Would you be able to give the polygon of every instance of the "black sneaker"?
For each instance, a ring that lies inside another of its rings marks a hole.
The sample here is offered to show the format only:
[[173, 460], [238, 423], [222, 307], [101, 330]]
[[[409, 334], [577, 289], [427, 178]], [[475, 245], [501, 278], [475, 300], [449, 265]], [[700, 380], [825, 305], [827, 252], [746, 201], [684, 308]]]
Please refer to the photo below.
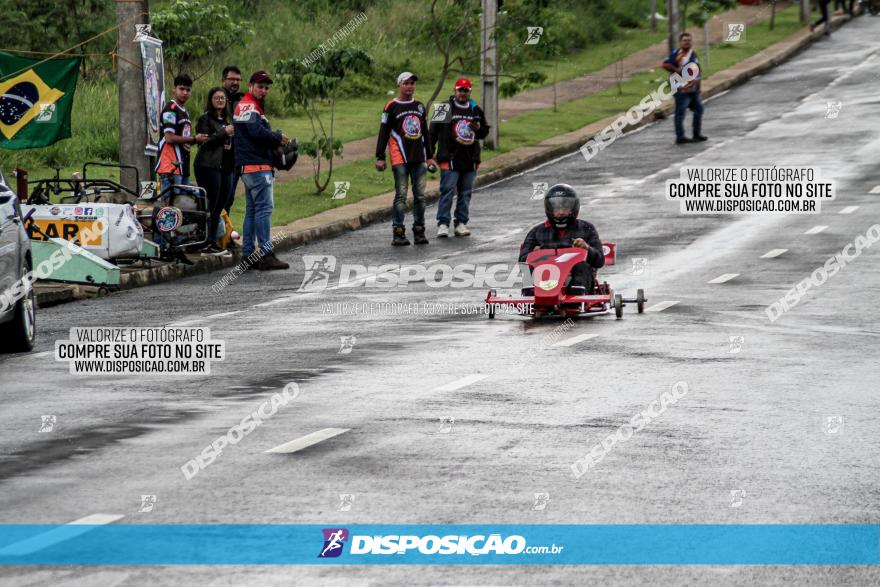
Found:
[[268, 253], [261, 258], [258, 267], [259, 270], [282, 270], [289, 269], [289, 264], [280, 260], [272, 253]]
[[428, 244], [429, 242], [425, 235], [425, 225], [413, 225], [414, 243], [418, 245]]
[[699, 135], [694, 135], [692, 142], [700, 142], [707, 141], [708, 139], [709, 138], [701, 134], [697, 134]]
[[232, 253], [226, 250], [219, 248], [215, 243], [210, 243], [198, 252], [202, 255], [217, 256], [227, 257], [231, 257]]
[[393, 235], [392, 246], [407, 246], [411, 244], [409, 240], [406, 238], [405, 231], [405, 227], [401, 226], [393, 226]]
[[676, 139], [676, 144], [680, 144], [691, 143], [693, 142], [693, 140], [687, 137], [680, 137]]

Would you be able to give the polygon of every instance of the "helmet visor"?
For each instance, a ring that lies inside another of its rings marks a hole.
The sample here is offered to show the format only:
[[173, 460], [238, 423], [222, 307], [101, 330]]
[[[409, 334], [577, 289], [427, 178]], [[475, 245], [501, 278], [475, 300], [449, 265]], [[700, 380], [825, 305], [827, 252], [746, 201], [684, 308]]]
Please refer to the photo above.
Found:
[[555, 219], [567, 219], [573, 215], [577, 202], [577, 198], [573, 196], [564, 194], [548, 196], [547, 202], [550, 212]]

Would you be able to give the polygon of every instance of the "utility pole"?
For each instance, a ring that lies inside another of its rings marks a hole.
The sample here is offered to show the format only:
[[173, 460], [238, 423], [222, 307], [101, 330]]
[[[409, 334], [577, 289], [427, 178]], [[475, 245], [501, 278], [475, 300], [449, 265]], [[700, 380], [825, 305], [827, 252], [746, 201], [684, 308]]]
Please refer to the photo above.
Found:
[[482, 0], [481, 29], [481, 64], [480, 68], [481, 82], [481, 95], [485, 117], [490, 127], [489, 133], [484, 140], [484, 145], [489, 149], [497, 149], [499, 144], [498, 80], [497, 45], [494, 37], [497, 17], [497, 0]]
[[[139, 44], [134, 42], [136, 31], [136, 24], [146, 24], [148, 20], [148, 0], [115, 0], [117, 17], [117, 83], [119, 98], [119, 162], [124, 165], [132, 165], [137, 168], [142, 182], [151, 178], [151, 161], [144, 151], [148, 136], [145, 108], [144, 87], [142, 61]], [[140, 186], [136, 185], [135, 172], [123, 168], [120, 173], [120, 184], [139, 192]]]
[[678, 3], [678, 0], [667, 0], [667, 9], [668, 29], [669, 33], [668, 42], [669, 50], [672, 51], [678, 48], [679, 44], [678, 38], [680, 31]]
[[657, 18], [657, 0], [652, 0], [651, 4], [650, 25], [650, 30], [655, 33], [656, 30]]
[[800, 21], [802, 24], [806, 24], [810, 22], [810, 0], [800, 0]]

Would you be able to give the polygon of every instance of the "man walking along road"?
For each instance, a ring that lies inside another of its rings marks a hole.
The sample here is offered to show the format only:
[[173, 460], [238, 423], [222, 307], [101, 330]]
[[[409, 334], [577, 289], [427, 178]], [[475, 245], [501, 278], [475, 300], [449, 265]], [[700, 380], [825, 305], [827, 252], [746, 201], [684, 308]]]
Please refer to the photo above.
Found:
[[[674, 120], [677, 144], [704, 141], [708, 138], [701, 133], [704, 107], [700, 97], [700, 86], [699, 61], [696, 53], [692, 48], [692, 36], [688, 33], [681, 33], [680, 38], [680, 47], [672, 52], [667, 59], [663, 62], [662, 67], [671, 73], [681, 76], [683, 69], [687, 68], [690, 74], [689, 81], [683, 84], [673, 83], [675, 106]], [[693, 138], [686, 138], [684, 128], [684, 120], [687, 109], [693, 110]]]
[[390, 151], [391, 164], [395, 182], [395, 193], [392, 212], [393, 238], [392, 245], [398, 246], [411, 244], [405, 234], [405, 220], [408, 183], [412, 181], [413, 195], [413, 232], [415, 244], [426, 244], [424, 216], [424, 195], [426, 183], [426, 165], [435, 167], [431, 142], [428, 136], [424, 105], [413, 98], [418, 77], [410, 72], [403, 72], [397, 77], [399, 96], [386, 104], [381, 119], [376, 151], [376, 169], [381, 172], [386, 168], [385, 153], [387, 147]]
[[453, 196], [458, 192], [454, 216], [454, 235], [459, 236], [468, 236], [469, 204], [480, 160], [480, 140], [487, 136], [489, 128], [482, 110], [470, 96], [472, 85], [468, 78], [459, 78], [455, 84], [455, 93], [445, 104], [438, 104], [430, 128], [431, 143], [441, 170], [440, 198], [437, 213], [438, 230], [437, 236], [443, 238], [448, 237]]
[[242, 253], [246, 260], [259, 247], [259, 260], [255, 266], [261, 270], [289, 269], [289, 265], [275, 258], [270, 232], [272, 211], [274, 206], [273, 186], [274, 182], [273, 156], [274, 148], [289, 143], [289, 138], [279, 131], [272, 131], [264, 112], [265, 99], [273, 82], [268, 73], [262, 70], [254, 73], [249, 80], [248, 90], [236, 107], [233, 116], [235, 164], [245, 187], [246, 203], [246, 212], [244, 221]]

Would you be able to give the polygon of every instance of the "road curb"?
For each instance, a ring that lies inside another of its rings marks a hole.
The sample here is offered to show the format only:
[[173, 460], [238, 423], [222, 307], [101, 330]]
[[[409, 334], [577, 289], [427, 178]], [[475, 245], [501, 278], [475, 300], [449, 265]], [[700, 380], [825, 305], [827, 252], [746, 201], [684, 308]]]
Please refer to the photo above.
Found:
[[[274, 248], [279, 251], [289, 250], [311, 242], [335, 237], [391, 218], [391, 208], [394, 192], [374, 196], [272, 229]], [[482, 166], [483, 173], [476, 178], [475, 187], [481, 187], [514, 176], [538, 165], [577, 151], [588, 141], [625, 113], [621, 112], [573, 131], [547, 139], [536, 145], [521, 147], [494, 158]], [[822, 31], [811, 32], [802, 30], [738, 64], [716, 73], [703, 83], [701, 95], [708, 98], [742, 84], [752, 78], [785, 62], [822, 37]], [[230, 257], [201, 256], [193, 258], [194, 266], [171, 264], [121, 272], [120, 289], [131, 289], [232, 267], [241, 261], [241, 255]], [[636, 123], [627, 123], [621, 131], [628, 132], [657, 121], [670, 115], [674, 109], [672, 100], [668, 99], [650, 115], [644, 117]], [[36, 292], [37, 302], [40, 307], [62, 303], [83, 297], [74, 290], [68, 295], [54, 290]], [[431, 180], [425, 196], [426, 203], [436, 202], [439, 198], [438, 180]], [[832, 17], [832, 28], [837, 29], [851, 18], [847, 15]], [[412, 207], [412, 195], [408, 199], [408, 209]]]

